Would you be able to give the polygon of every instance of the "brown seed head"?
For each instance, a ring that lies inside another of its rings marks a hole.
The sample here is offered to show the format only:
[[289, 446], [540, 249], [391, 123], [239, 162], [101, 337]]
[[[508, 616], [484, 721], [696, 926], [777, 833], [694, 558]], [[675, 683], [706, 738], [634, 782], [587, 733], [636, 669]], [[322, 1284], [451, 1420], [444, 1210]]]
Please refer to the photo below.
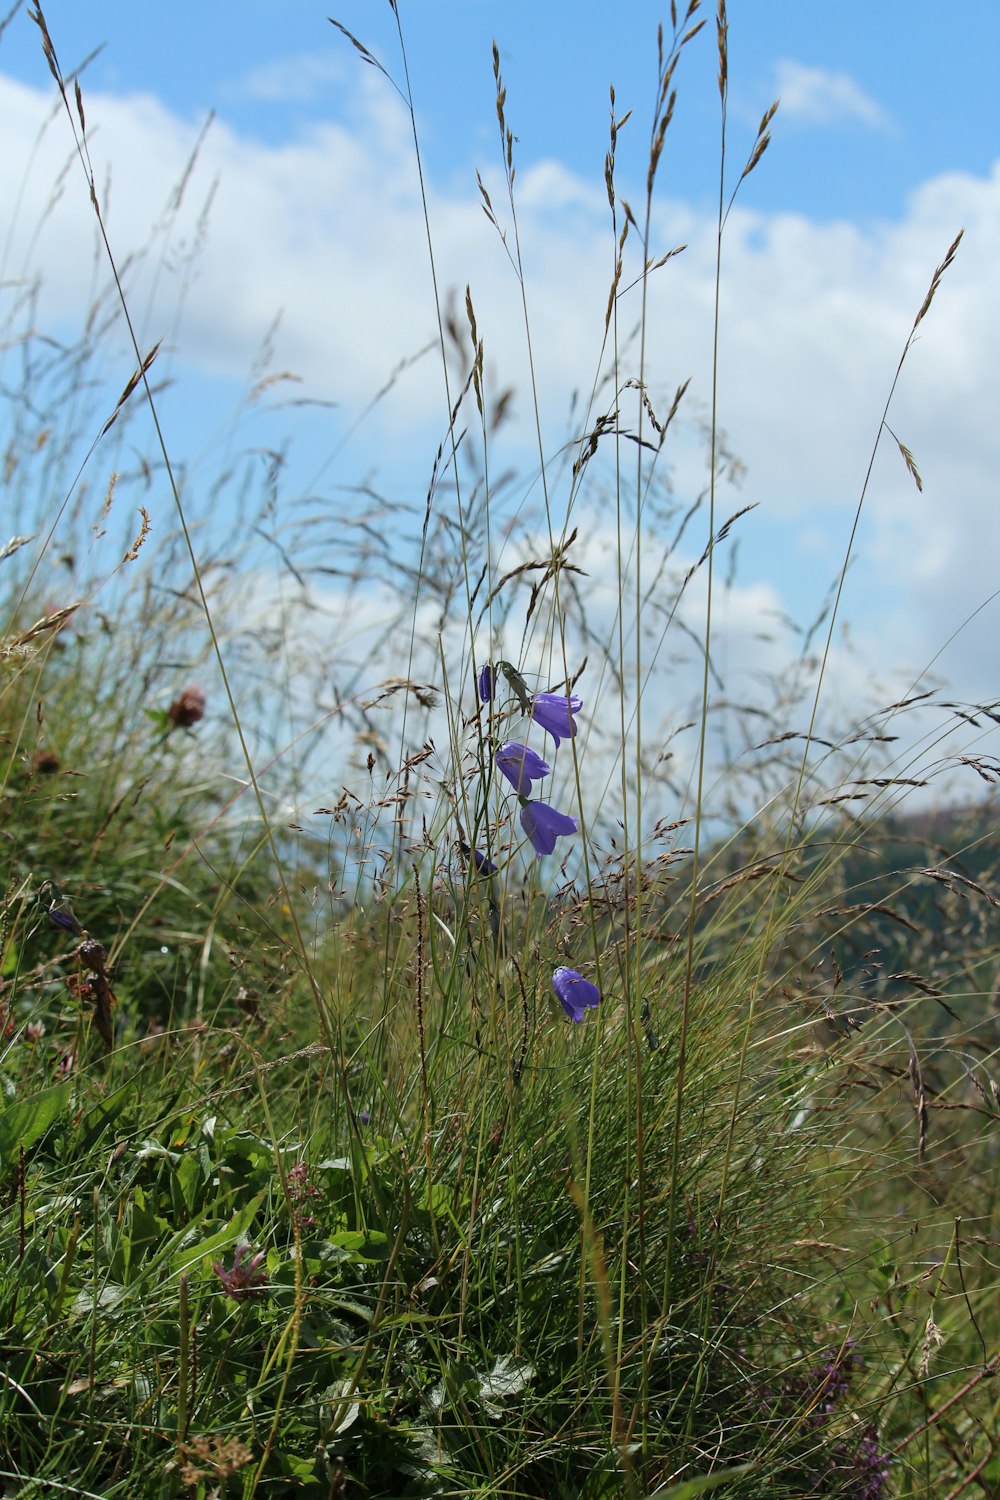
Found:
[[199, 686], [186, 687], [171, 704], [167, 711], [168, 717], [176, 727], [190, 728], [205, 716], [206, 694]]

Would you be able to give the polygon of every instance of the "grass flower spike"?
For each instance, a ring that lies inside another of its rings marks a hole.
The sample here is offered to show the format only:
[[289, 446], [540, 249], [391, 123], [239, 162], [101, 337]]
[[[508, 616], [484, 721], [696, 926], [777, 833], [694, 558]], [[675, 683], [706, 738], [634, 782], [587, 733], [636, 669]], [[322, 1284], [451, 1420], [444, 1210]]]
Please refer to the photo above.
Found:
[[563, 966], [555, 969], [552, 978], [553, 989], [562, 1007], [569, 1019], [575, 1023], [583, 1022], [586, 1008], [597, 1007], [601, 998], [598, 986], [583, 978], [576, 970]]
[[548, 775], [551, 768], [536, 752], [520, 742], [507, 742], [496, 751], [496, 763], [498, 768], [520, 796], [530, 796], [533, 782], [541, 779]]
[[545, 692], [534, 695], [531, 707], [531, 718], [552, 735], [558, 748], [562, 738], [573, 738], [576, 733], [576, 726], [572, 716], [582, 709], [582, 699], [577, 695], [566, 696], [559, 694]]
[[522, 806], [520, 817], [522, 825], [538, 856], [552, 854], [557, 836], [575, 833], [578, 827], [576, 819], [571, 816], [560, 813], [547, 804], [539, 802], [529, 802]]

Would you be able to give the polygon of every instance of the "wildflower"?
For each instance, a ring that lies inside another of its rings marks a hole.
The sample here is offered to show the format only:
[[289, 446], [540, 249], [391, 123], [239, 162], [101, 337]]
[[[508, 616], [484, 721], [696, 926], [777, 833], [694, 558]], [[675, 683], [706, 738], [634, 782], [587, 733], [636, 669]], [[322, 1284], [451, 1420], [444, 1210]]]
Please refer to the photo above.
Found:
[[569, 1019], [576, 1023], [582, 1022], [586, 1008], [597, 1007], [601, 998], [598, 986], [583, 978], [576, 970], [563, 966], [555, 969], [552, 978], [552, 986], [559, 1001]]
[[316, 1227], [318, 1221], [314, 1215], [303, 1213], [303, 1207], [310, 1200], [321, 1196], [321, 1189], [309, 1181], [309, 1163], [303, 1160], [288, 1170], [288, 1192], [293, 1215], [302, 1229], [310, 1230]]
[[834, 1412], [849, 1388], [854, 1370], [861, 1362], [860, 1355], [856, 1352], [853, 1340], [847, 1339], [841, 1348], [829, 1350], [823, 1362], [811, 1371], [807, 1379], [807, 1387], [817, 1401], [813, 1416], [814, 1422]]
[[250, 1245], [241, 1243], [235, 1249], [232, 1268], [227, 1270], [220, 1260], [213, 1261], [212, 1268], [226, 1292], [234, 1301], [241, 1302], [261, 1293], [267, 1282], [266, 1272], [260, 1269], [266, 1253], [262, 1250], [250, 1255]]
[[478, 690], [481, 703], [487, 703], [492, 701], [494, 694], [495, 679], [492, 664], [488, 663], [481, 668], [478, 678]]
[[540, 856], [553, 853], [557, 836], [577, 832], [577, 822], [573, 817], [560, 813], [549, 805], [539, 802], [529, 802], [522, 806], [520, 815], [522, 826], [536, 852]]
[[889, 1454], [880, 1452], [878, 1428], [872, 1424], [866, 1429], [852, 1463], [853, 1473], [859, 1483], [854, 1492], [860, 1500], [881, 1500], [886, 1494], [889, 1475]]
[[288, 1170], [289, 1196], [296, 1201], [319, 1196], [320, 1189], [309, 1182], [309, 1175], [310, 1169], [307, 1161], [301, 1161]]
[[536, 752], [520, 742], [506, 742], [496, 752], [496, 763], [498, 768], [514, 788], [518, 795], [530, 797], [533, 781], [540, 780], [549, 774], [551, 768]]
[[479, 874], [485, 877], [491, 876], [497, 874], [497, 866], [484, 854], [478, 849], [473, 850], [473, 856], [476, 868]]
[[576, 726], [572, 716], [581, 709], [583, 700], [577, 695], [566, 695], [545, 692], [534, 694], [531, 707], [531, 718], [552, 735], [558, 748], [562, 738], [573, 738], [576, 733]]
[[177, 699], [173, 701], [167, 710], [167, 716], [175, 727], [190, 728], [204, 717], [206, 701], [206, 694], [200, 687], [192, 686], [184, 689]]
[[59, 892], [49, 905], [46, 914], [51, 924], [64, 932], [79, 935], [82, 930], [80, 924], [73, 911], [68, 899]]
[[887, 1500], [891, 1455], [880, 1450], [878, 1427], [872, 1423], [865, 1430], [856, 1449], [844, 1443], [837, 1444], [827, 1460], [824, 1493], [831, 1485], [836, 1485], [836, 1493], [844, 1496], [846, 1500]]

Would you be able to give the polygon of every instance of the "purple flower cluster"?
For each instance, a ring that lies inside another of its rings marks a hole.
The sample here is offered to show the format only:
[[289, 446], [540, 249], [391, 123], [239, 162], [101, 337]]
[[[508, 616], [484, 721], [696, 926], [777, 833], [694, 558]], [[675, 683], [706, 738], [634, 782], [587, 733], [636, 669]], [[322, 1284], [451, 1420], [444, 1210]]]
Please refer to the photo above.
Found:
[[[551, 767], [537, 752], [521, 742], [508, 740], [495, 753], [496, 766], [522, 800], [520, 818], [524, 831], [539, 857], [553, 853], [557, 837], [577, 832], [577, 820], [552, 808], [549, 804], [531, 800], [534, 784], [550, 774]], [[582, 699], [577, 695], [562, 695], [546, 692], [535, 694], [531, 701], [530, 716], [554, 738], [557, 748], [562, 739], [575, 736], [576, 726], [573, 717], [582, 707]], [[495, 681], [492, 666], [488, 663], [479, 674], [479, 693], [483, 702], [491, 698]]]
[[850, 1466], [857, 1482], [852, 1492], [852, 1500], [882, 1500], [886, 1494], [889, 1475], [889, 1456], [880, 1452], [878, 1429], [873, 1425], [866, 1429]]
[[224, 1290], [234, 1301], [241, 1302], [262, 1294], [267, 1284], [266, 1272], [261, 1268], [266, 1253], [262, 1250], [251, 1254], [249, 1245], [241, 1243], [235, 1249], [232, 1267], [227, 1269], [220, 1260], [214, 1260], [212, 1267]]
[[[810, 1466], [813, 1475], [812, 1492], [818, 1494], [834, 1493], [846, 1500], [884, 1500], [888, 1494], [889, 1456], [881, 1451], [877, 1426], [871, 1423], [865, 1430], [859, 1442], [836, 1441], [818, 1465], [812, 1456]], [[804, 1429], [816, 1435], [843, 1415], [845, 1402], [854, 1374], [862, 1362], [853, 1340], [847, 1339], [842, 1346], [828, 1350], [823, 1360], [802, 1377], [789, 1381], [784, 1388], [784, 1396], [793, 1400], [800, 1409], [805, 1406]]]
[[834, 1412], [849, 1388], [854, 1370], [860, 1363], [860, 1356], [854, 1348], [854, 1341], [848, 1339], [841, 1348], [829, 1350], [824, 1361], [813, 1369], [806, 1378], [806, 1389], [811, 1400], [815, 1402], [811, 1415], [812, 1425], [817, 1425], [827, 1416]]
[[[495, 766], [520, 799], [520, 823], [538, 858], [554, 852], [557, 838], [577, 832], [578, 820], [533, 797], [535, 785], [551, 773], [551, 767], [539, 753], [520, 741], [505, 741], [495, 752]], [[477, 686], [480, 703], [493, 703], [498, 672], [504, 677], [516, 697], [522, 711], [552, 737], [558, 749], [561, 740], [576, 737], [575, 715], [582, 709], [583, 701], [579, 695], [544, 692], [529, 695], [521, 674], [507, 661], [485, 664], [478, 673]], [[598, 987], [571, 968], [560, 966], [553, 972], [552, 987], [566, 1015], [575, 1023], [583, 1021], [586, 1010], [598, 1006], [601, 997]], [[477, 872], [483, 877], [496, 874], [496, 867], [480, 849], [471, 851]], [[499, 910], [491, 903], [491, 917], [499, 917]]]

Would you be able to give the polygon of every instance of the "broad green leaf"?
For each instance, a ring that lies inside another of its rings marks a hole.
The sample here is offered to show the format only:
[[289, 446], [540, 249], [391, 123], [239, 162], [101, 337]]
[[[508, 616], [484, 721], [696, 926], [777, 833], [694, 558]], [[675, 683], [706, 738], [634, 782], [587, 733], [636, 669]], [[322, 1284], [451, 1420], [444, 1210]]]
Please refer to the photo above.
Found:
[[664, 1491], [657, 1491], [656, 1500], [692, 1500], [750, 1472], [751, 1465], [740, 1465], [708, 1475], [696, 1476]]
[[265, 1193], [261, 1192], [235, 1214], [225, 1226], [203, 1240], [194, 1243], [190, 1242], [192, 1230], [190, 1226], [176, 1237], [174, 1243], [180, 1245], [173, 1253], [174, 1273], [181, 1274], [204, 1258], [236, 1245], [245, 1233], [248, 1226], [253, 1221]]
[[15, 1102], [0, 1113], [0, 1164], [6, 1169], [15, 1163], [20, 1148], [27, 1150], [58, 1120], [67, 1106], [71, 1081], [67, 1079], [26, 1099]]

